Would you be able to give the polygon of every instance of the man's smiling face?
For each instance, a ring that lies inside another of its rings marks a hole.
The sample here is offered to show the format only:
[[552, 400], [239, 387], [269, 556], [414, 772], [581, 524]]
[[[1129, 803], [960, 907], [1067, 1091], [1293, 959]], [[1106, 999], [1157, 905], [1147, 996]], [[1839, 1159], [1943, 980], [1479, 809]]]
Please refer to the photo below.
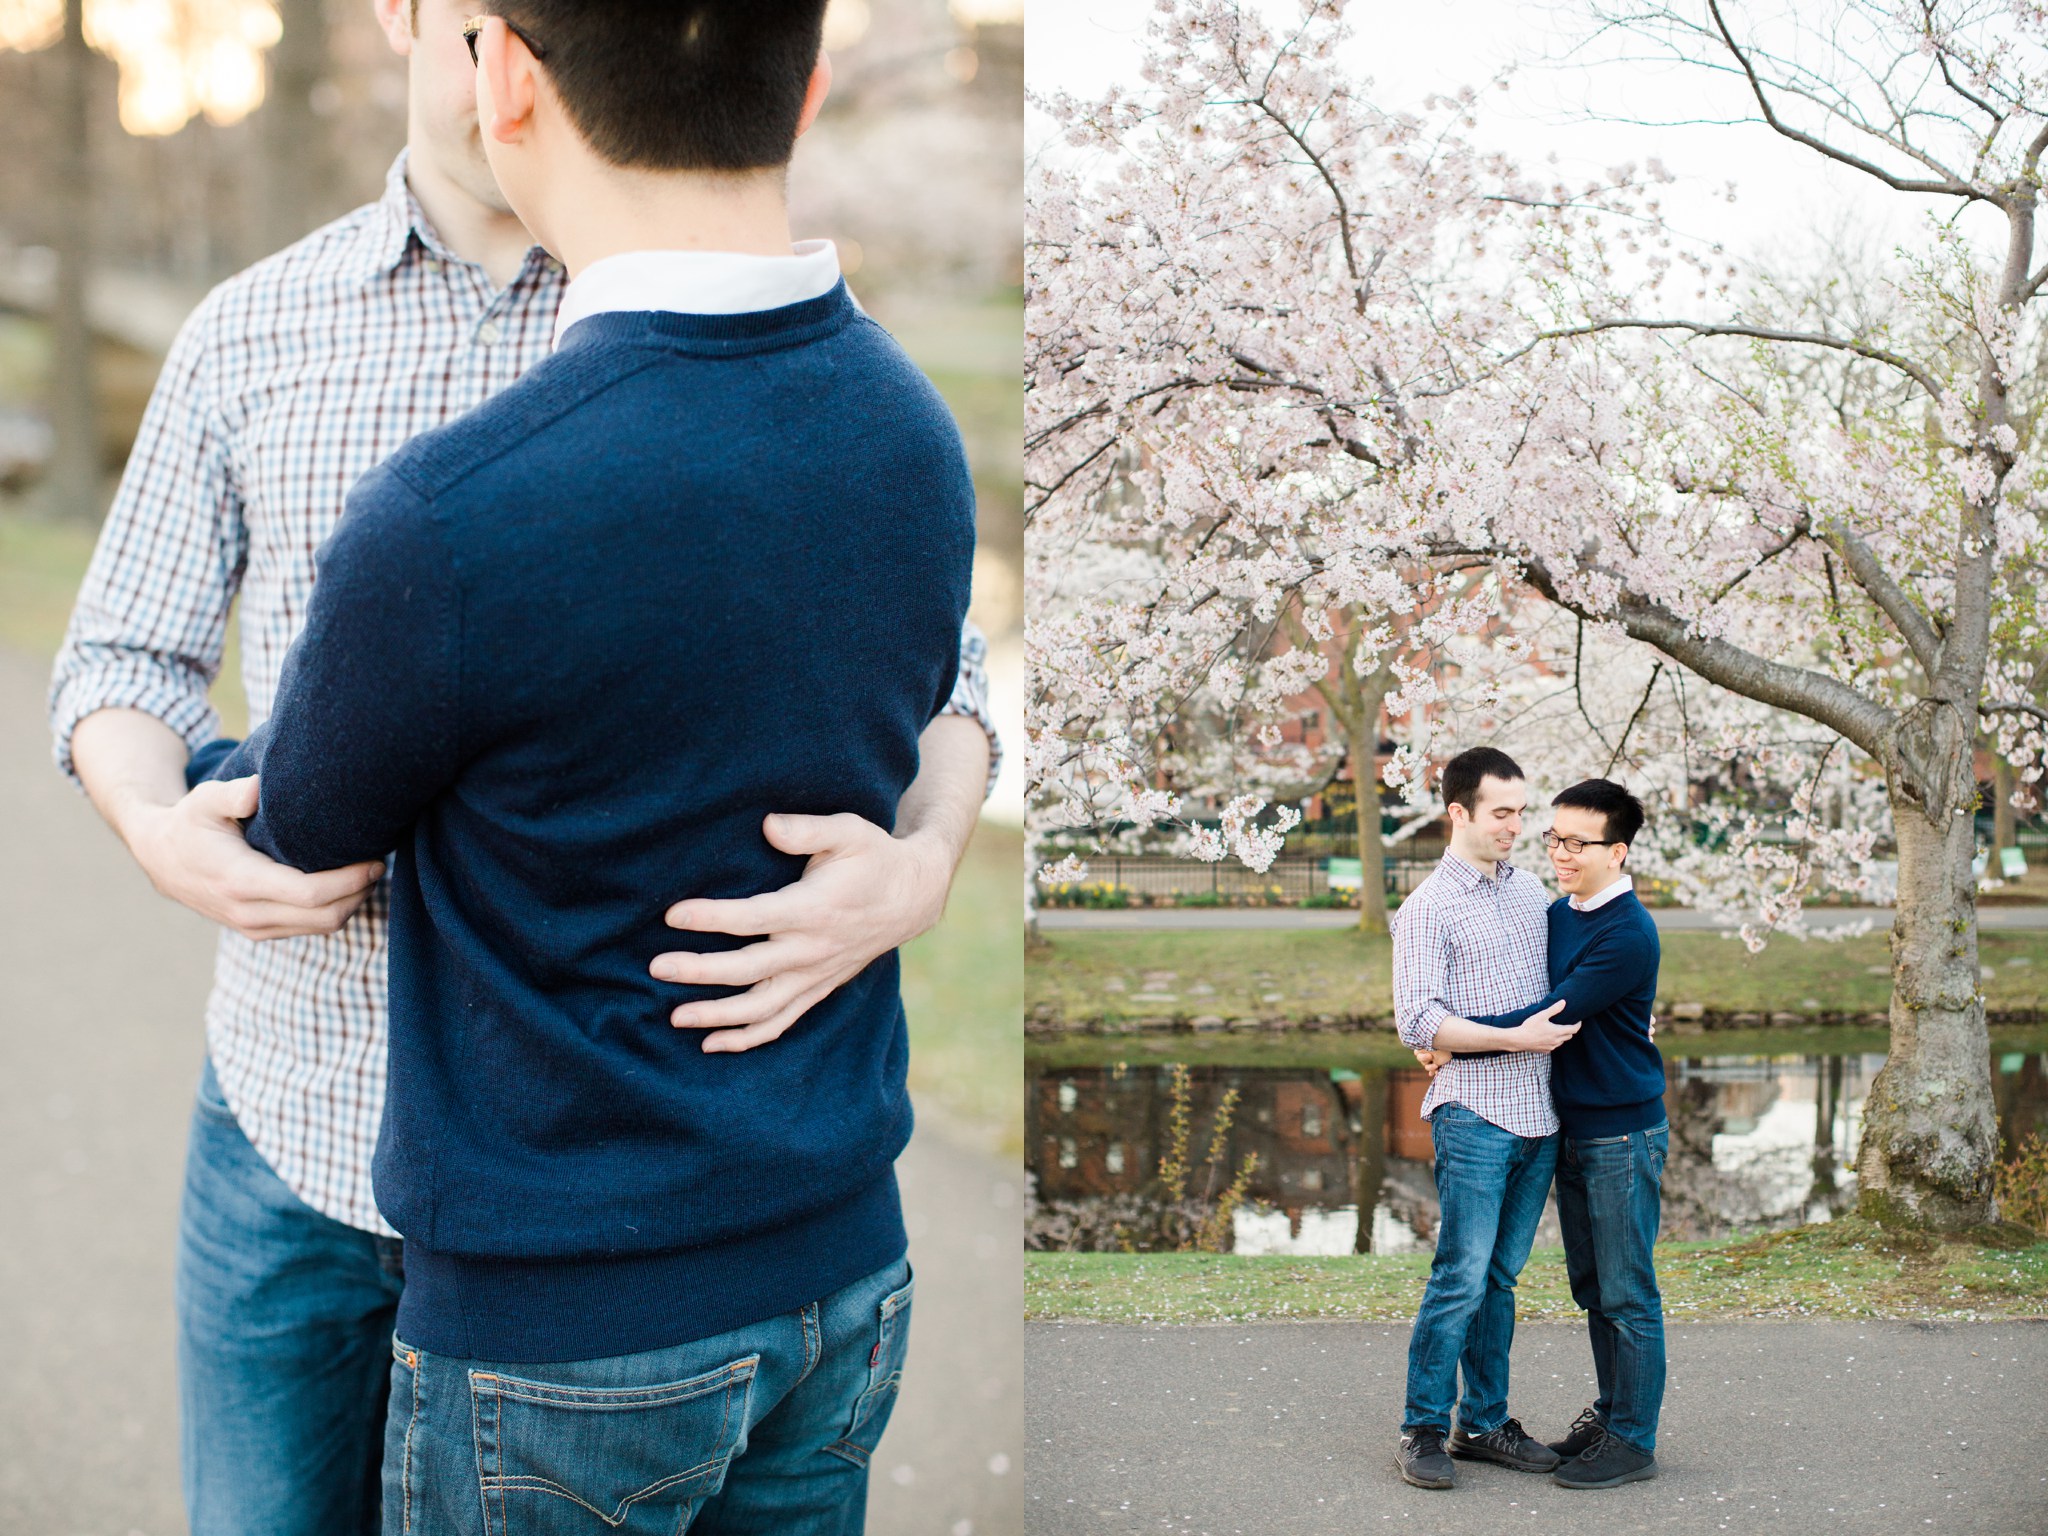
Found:
[[1560, 806], [1553, 810], [1551, 834], [1560, 839], [1577, 839], [1585, 846], [1575, 854], [1562, 842], [1548, 850], [1559, 888], [1569, 895], [1589, 895], [1612, 882], [1626, 852], [1625, 846], [1607, 843], [1606, 815], [1580, 806]]
[[1488, 776], [1481, 779], [1469, 818], [1462, 807], [1453, 807], [1452, 850], [1476, 865], [1508, 859], [1520, 834], [1527, 801], [1526, 781]]

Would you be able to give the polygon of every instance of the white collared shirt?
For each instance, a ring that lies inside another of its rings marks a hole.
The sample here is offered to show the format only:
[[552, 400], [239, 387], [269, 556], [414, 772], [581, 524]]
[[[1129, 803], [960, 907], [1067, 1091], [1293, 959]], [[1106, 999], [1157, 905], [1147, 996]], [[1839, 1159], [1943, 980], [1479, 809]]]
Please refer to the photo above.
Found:
[[1616, 880], [1588, 900], [1583, 901], [1576, 895], [1570, 896], [1569, 903], [1572, 910], [1586, 912], [1595, 910], [1633, 888], [1632, 878], [1625, 872]]
[[570, 282], [559, 306], [554, 332], [554, 345], [577, 321], [607, 312], [663, 312], [724, 315], [768, 310], [824, 296], [841, 278], [836, 246], [826, 238], [796, 242], [787, 257], [716, 251], [652, 250], [625, 252], [594, 261]]

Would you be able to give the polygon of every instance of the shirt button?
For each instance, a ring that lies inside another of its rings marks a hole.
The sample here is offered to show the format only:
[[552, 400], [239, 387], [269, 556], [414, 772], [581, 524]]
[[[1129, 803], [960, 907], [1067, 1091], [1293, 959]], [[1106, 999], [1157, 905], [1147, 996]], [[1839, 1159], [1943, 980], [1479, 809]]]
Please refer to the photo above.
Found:
[[497, 319], [486, 319], [476, 331], [476, 339], [481, 344], [487, 346], [496, 344], [502, 337], [502, 326]]

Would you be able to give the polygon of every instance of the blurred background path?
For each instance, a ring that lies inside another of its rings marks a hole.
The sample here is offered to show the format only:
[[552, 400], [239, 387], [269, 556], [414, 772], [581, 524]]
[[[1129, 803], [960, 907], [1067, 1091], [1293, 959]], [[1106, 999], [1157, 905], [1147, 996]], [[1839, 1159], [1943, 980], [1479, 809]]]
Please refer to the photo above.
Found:
[[[176, 1536], [185, 1529], [178, 1490], [171, 1279], [186, 1120], [203, 1050], [201, 1015], [214, 953], [211, 926], [156, 895], [109, 831], [51, 767], [42, 713], [45, 662], [0, 644], [0, 1125], [0, 1347], [9, 1389], [0, 1395], [0, 1536]], [[878, 1535], [1002, 1536], [1021, 1530], [1021, 1185], [1014, 1130], [982, 1107], [1018, 1101], [1019, 1068], [992, 1035], [1005, 1011], [1013, 1038], [1020, 949], [1014, 914], [1016, 835], [993, 827], [972, 852], [947, 923], [906, 958], [913, 1014], [948, 1011], [928, 1072], [944, 1071], [954, 1091], [922, 1095], [920, 1132], [900, 1166], [919, 1286], [909, 1379], [874, 1466], [870, 1529]]]

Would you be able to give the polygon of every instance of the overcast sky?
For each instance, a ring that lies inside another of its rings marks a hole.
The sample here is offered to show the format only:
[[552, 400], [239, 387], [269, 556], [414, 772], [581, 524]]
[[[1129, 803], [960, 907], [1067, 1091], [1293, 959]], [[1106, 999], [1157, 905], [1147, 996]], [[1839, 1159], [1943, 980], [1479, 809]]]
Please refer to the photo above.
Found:
[[[1721, 241], [1733, 256], [1769, 255], [1774, 249], [1809, 250], [1809, 233], [1847, 217], [1886, 245], [1915, 239], [1927, 209], [1947, 214], [1947, 200], [1906, 198], [1783, 139], [1761, 124], [1645, 126], [1643, 120], [1728, 119], [1747, 105], [1738, 82], [1681, 66], [1602, 62], [1581, 7], [1497, 0], [1356, 0], [1351, 10], [1358, 72], [1374, 81], [1374, 98], [1383, 106], [1402, 107], [1467, 83], [1481, 89], [1479, 142], [1510, 150], [1532, 168], [1553, 152], [1570, 179], [1598, 175], [1610, 166], [1657, 157], [1680, 179], [1663, 197], [1673, 225], [1687, 233]], [[1133, 75], [1152, 0], [1026, 0], [1027, 76], [1032, 89], [1090, 93]], [[1051, 133], [1044, 116], [1033, 113], [1030, 143], [1041, 147]], [[1516, 69], [1507, 93], [1488, 88], [1488, 81], [1512, 65]], [[1728, 182], [1736, 183], [1736, 202], [1724, 200]], [[1591, 115], [1639, 121], [1588, 121]]]

